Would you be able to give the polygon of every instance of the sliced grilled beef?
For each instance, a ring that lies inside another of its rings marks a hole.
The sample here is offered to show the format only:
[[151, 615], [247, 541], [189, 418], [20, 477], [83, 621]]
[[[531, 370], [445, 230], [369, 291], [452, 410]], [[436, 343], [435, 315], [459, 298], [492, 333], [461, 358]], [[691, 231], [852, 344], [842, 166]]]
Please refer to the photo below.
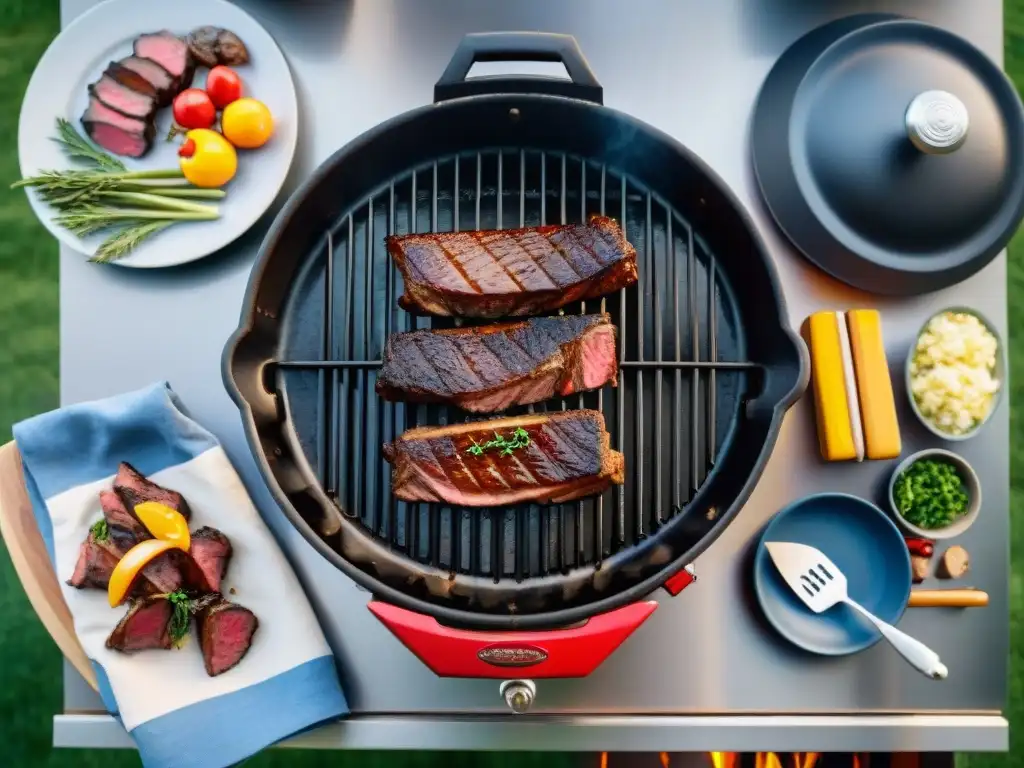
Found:
[[596, 215], [586, 225], [546, 226], [523, 229], [387, 236], [387, 248], [404, 278], [405, 292], [398, 302], [405, 309], [434, 315], [492, 318], [507, 316], [519, 317], [537, 314], [586, 299], [598, 297], [637, 282], [636, 253], [614, 220]]
[[195, 64], [187, 43], [169, 31], [164, 30], [159, 32], [140, 35], [134, 42], [133, 49], [135, 56], [148, 59], [159, 65], [174, 78], [174, 92], [177, 93], [190, 86], [194, 75]]
[[[392, 465], [392, 483], [395, 496], [406, 501], [442, 502], [465, 507], [499, 506], [525, 502], [558, 503], [599, 493], [611, 485], [624, 483], [624, 463], [622, 454], [611, 449], [602, 414], [591, 409], [548, 414], [535, 414], [439, 427], [421, 427], [412, 429], [384, 448], [385, 457]], [[519, 447], [506, 449], [488, 445], [499, 438], [505, 444], [519, 441]], [[525, 439], [516, 440], [517, 430], [525, 431]]]
[[131, 90], [149, 96], [161, 107], [169, 105], [174, 95], [174, 79], [167, 71], [151, 60], [132, 56], [109, 64], [105, 74]]
[[135, 158], [140, 158], [150, 150], [155, 134], [154, 122], [127, 116], [107, 106], [94, 95], [90, 97], [88, 106], [80, 119], [86, 133], [94, 143], [113, 154]]
[[121, 497], [128, 509], [134, 514], [134, 507], [138, 504], [149, 501], [159, 503], [178, 511], [188, 520], [191, 518], [191, 511], [183, 496], [179, 493], [165, 488], [149, 480], [137, 470], [126, 462], [122, 462], [115, 477], [113, 487], [115, 492]]
[[232, 553], [232, 547], [228, 538], [218, 530], [208, 526], [204, 526], [192, 533], [189, 553], [193, 562], [201, 572], [206, 585], [206, 591], [220, 592], [221, 582], [227, 570]]
[[218, 65], [237, 66], [248, 63], [250, 59], [247, 48], [238, 36], [228, 30], [212, 26], [204, 26], [192, 31], [188, 37], [188, 45], [194, 59], [204, 66], [211, 68]]
[[204, 663], [208, 675], [217, 676], [229, 670], [238, 664], [248, 651], [259, 623], [257, 617], [250, 610], [221, 598], [200, 610], [196, 617]]
[[78, 557], [72, 577], [67, 581], [67, 585], [81, 589], [86, 588], [107, 589], [111, 573], [119, 560], [121, 556], [112, 552], [99, 541], [91, 530], [85, 541], [81, 544]]
[[482, 413], [502, 411], [512, 406], [536, 403], [558, 395], [564, 396], [616, 383], [617, 371], [615, 328], [607, 315], [537, 317], [523, 322], [447, 330], [423, 330], [394, 334], [388, 340], [375, 391], [386, 399], [431, 403], [450, 403], [472, 412]]
[[159, 595], [146, 597], [133, 602], [126, 614], [116, 626], [106, 641], [107, 648], [125, 652], [132, 652], [150, 649], [169, 649], [173, 646], [170, 631], [173, 614], [173, 605], [166, 597]]
[[147, 121], [152, 120], [157, 107], [156, 100], [151, 96], [134, 90], [122, 84], [112, 77], [104, 74], [99, 80], [89, 86], [89, 93], [107, 106], [124, 115]]
[[141, 541], [152, 538], [148, 531], [134, 515], [129, 512], [122, 499], [113, 491], [103, 490], [99, 495], [101, 506], [109, 535], [120, 549], [122, 554]]

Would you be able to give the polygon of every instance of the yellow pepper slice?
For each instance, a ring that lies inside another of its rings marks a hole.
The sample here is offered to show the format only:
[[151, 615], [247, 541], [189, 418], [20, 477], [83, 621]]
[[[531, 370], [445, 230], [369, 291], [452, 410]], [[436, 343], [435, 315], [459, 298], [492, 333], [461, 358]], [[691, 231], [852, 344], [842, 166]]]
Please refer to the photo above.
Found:
[[170, 542], [184, 551], [188, 551], [190, 547], [190, 536], [187, 520], [177, 510], [157, 502], [145, 502], [135, 506], [134, 511], [137, 518], [156, 539]]
[[111, 607], [115, 607], [124, 602], [134, 581], [142, 569], [157, 557], [177, 547], [174, 543], [157, 539], [148, 539], [131, 548], [117, 564], [111, 574], [108, 586], [108, 600]]

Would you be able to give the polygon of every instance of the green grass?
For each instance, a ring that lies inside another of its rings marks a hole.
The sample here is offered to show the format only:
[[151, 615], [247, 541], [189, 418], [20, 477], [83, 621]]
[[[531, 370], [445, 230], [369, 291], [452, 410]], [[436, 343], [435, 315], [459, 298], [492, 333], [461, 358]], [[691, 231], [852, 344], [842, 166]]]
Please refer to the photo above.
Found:
[[[22, 193], [8, 191], [5, 184], [0, 185], [0, 301], [0, 443], [10, 438], [10, 425], [26, 417], [58, 405], [58, 305], [56, 244], [33, 217]], [[126, 751], [51, 750], [51, 715], [61, 709], [61, 657], [33, 613], [21, 589], [5, 548], [0, 547], [0, 731], [4, 736], [2, 765], [80, 768], [138, 766], [138, 757]], [[22, 95], [36, 61], [60, 27], [56, 0], [0, 0], [0, 148], [0, 180], [17, 178], [17, 121]], [[567, 766], [566, 756], [410, 753], [332, 754], [274, 750], [246, 762], [248, 767], [336, 765], [365, 768], [505, 766]], [[1010, 754], [962, 755], [959, 762], [971, 768], [1000, 768], [1024, 763], [1024, 638], [1024, 525], [1015, 522], [1012, 528], [1011, 623], [1011, 674], [1008, 716], [1012, 726]], [[1011, 460], [1011, 515], [1024, 515], [1024, 417], [1019, 406], [1024, 402], [1024, 348], [1017, 343], [1024, 329], [1024, 303], [1010, 304]], [[1024, 0], [1006, 0], [1006, 66], [1019, 88], [1024, 87]], [[1009, 249], [1008, 294], [1014, 296], [1024, 295], [1024, 235], [1018, 234]]]

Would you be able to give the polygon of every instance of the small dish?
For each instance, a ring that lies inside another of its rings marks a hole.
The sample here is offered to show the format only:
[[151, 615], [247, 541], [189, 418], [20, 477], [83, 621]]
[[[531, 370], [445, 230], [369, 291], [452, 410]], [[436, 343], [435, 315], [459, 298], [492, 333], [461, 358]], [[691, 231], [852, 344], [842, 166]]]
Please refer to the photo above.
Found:
[[882, 636], [847, 606], [838, 606], [821, 614], [814, 614], [783, 580], [764, 545], [768, 541], [786, 541], [806, 544], [822, 550], [847, 577], [851, 597], [884, 621], [894, 625], [901, 618], [908, 603], [911, 589], [911, 561], [903, 536], [887, 514], [869, 501], [848, 494], [824, 493], [801, 498], [779, 511], [763, 530], [754, 555], [753, 584], [756, 597], [767, 620], [782, 637], [803, 650], [825, 656], [842, 656], [862, 651], [878, 642]]
[[[960, 306], [952, 306], [932, 314], [918, 331], [905, 359], [904, 374], [907, 396], [913, 411], [919, 422], [931, 433], [944, 440], [954, 442], [970, 439], [978, 433], [990, 419], [997, 408], [1004, 393], [1006, 380], [1006, 369], [1005, 348], [1001, 336], [989, 320], [977, 310]], [[968, 432], [959, 435], [946, 432], [940, 429], [922, 413], [912, 391], [911, 382], [911, 365], [918, 343], [928, 326], [935, 318], [948, 312], [968, 314], [977, 318], [996, 340], [997, 348], [995, 366], [993, 375], [1000, 384], [999, 388], [994, 394], [987, 415]]]
[[[976, 520], [981, 509], [982, 494], [980, 482], [973, 468], [959, 455], [943, 449], [926, 449], [910, 455], [896, 467], [889, 482], [888, 491], [889, 502], [899, 526], [914, 536], [931, 540], [949, 539], [963, 534]], [[953, 523], [943, 528], [929, 529], [919, 527], [908, 522], [897, 509], [894, 496], [894, 491], [897, 477], [915, 463], [925, 459], [932, 459], [952, 464], [957, 470], [966, 487], [968, 498], [968, 508], [966, 513]]]

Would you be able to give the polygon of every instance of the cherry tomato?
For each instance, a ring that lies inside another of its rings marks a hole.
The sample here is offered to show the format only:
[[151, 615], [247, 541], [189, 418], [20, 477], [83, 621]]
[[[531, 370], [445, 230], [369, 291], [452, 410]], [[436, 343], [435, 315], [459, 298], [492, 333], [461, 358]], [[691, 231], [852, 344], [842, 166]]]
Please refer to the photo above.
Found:
[[228, 105], [222, 113], [221, 126], [224, 137], [236, 147], [244, 149], [253, 149], [263, 146], [270, 138], [273, 132], [274, 121], [270, 112], [266, 105], [252, 98], [242, 98]]
[[210, 128], [216, 122], [216, 109], [209, 95], [203, 90], [196, 88], [190, 88], [181, 92], [173, 101], [173, 114], [175, 122], [183, 128], [192, 129]]
[[219, 110], [242, 97], [242, 82], [238, 74], [228, 66], [218, 65], [211, 69], [207, 76], [206, 91], [213, 103]]

